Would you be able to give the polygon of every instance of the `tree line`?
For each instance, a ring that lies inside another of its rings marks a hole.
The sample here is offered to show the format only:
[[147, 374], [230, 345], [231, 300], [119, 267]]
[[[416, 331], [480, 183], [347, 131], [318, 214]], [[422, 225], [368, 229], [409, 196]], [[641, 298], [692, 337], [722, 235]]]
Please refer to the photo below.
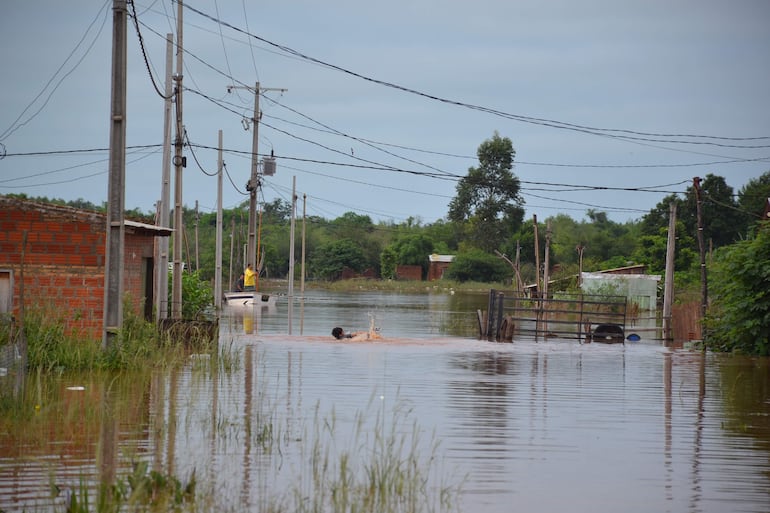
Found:
[[[535, 247], [543, 249], [549, 239], [549, 275], [567, 287], [573, 286], [579, 271], [591, 271], [642, 264], [653, 274], [664, 274], [670, 206], [676, 205], [675, 279], [677, 291], [697, 290], [700, 276], [698, 233], [698, 208], [711, 266], [725, 274], [724, 256], [739, 253], [743, 266], [770, 269], [770, 253], [755, 255], [756, 261], [745, 258], [746, 246], [768, 237], [764, 214], [770, 195], [770, 171], [749, 181], [736, 192], [721, 175], [708, 174], [681, 194], [670, 194], [639, 219], [620, 223], [610, 220], [606, 212], [587, 209], [584, 219], [577, 220], [563, 213], [540, 220], [525, 219], [519, 180], [512, 171], [516, 153], [511, 140], [496, 133], [477, 148], [478, 161], [458, 183], [446, 217], [428, 224], [415, 217], [402, 222], [374, 221], [368, 216], [349, 211], [334, 219], [312, 216], [295, 220], [304, 230], [307, 280], [337, 280], [347, 271], [393, 280], [398, 265], [421, 266], [424, 279], [428, 269], [428, 256], [434, 253], [456, 255], [444, 277], [459, 281], [510, 283], [514, 276], [509, 262], [518, 254], [519, 272], [523, 283], [534, 283], [537, 278]], [[264, 252], [263, 275], [269, 278], [287, 278], [289, 271], [291, 204], [280, 199], [260, 203], [260, 252]], [[184, 259], [202, 280], [210, 281], [214, 278], [216, 213], [201, 213], [184, 206]], [[235, 208], [223, 210], [223, 284], [237, 280], [244, 267], [249, 203], [247, 199]], [[36, 200], [65, 204], [79, 208], [105, 211], [105, 205], [97, 206], [81, 200], [72, 202], [40, 197]], [[765, 350], [770, 347], [770, 293], [766, 293], [765, 318]], [[154, 215], [134, 210], [127, 212], [127, 217], [154, 224]], [[302, 241], [297, 235], [294, 255], [299, 258]], [[711, 334], [717, 329], [713, 310], [709, 319]], [[715, 289], [724, 295], [724, 287], [716, 283]], [[767, 285], [770, 274], [767, 270], [762, 285]]]

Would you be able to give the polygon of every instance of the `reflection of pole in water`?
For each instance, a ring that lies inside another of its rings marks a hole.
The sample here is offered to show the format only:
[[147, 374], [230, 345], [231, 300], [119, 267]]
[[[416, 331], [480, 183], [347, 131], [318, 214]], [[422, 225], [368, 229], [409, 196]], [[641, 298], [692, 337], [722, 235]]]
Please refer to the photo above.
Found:
[[216, 458], [217, 426], [218, 396], [218, 374], [219, 364], [213, 360], [209, 360], [212, 386], [211, 424], [210, 431], [210, 458], [211, 464], [209, 465], [210, 471], [209, 482], [216, 482], [215, 466], [217, 466], [213, 464]]
[[693, 495], [691, 499], [691, 505], [689, 509], [692, 511], [696, 511], [702, 495], [700, 472], [700, 465], [702, 449], [702, 444], [704, 421], [705, 383], [705, 353], [701, 352], [695, 357], [699, 358], [699, 384], [695, 435], [693, 452], [692, 469], [692, 485]]
[[175, 446], [177, 420], [176, 405], [178, 393], [178, 371], [172, 368], [170, 371], [169, 397], [168, 430], [167, 463], [167, 471], [168, 475], [174, 475], [174, 470]]
[[245, 374], [244, 383], [244, 418], [245, 440], [243, 466], [243, 478], [241, 494], [242, 504], [248, 504], [250, 485], [250, 465], [251, 441], [252, 424], [251, 419], [252, 415], [253, 387], [253, 365], [252, 348], [248, 345], [244, 351], [245, 365], [244, 370]]
[[674, 483], [672, 478], [674, 474], [673, 457], [671, 450], [672, 437], [671, 430], [671, 353], [663, 353], [663, 396], [664, 404], [663, 408], [664, 412], [663, 417], [663, 430], [665, 434], [663, 442], [663, 464], [666, 469], [666, 476], [665, 476], [667, 500], [673, 500]]
[[116, 474], [116, 447], [117, 443], [116, 436], [116, 423], [114, 411], [114, 398], [109, 383], [102, 384], [101, 419], [101, 427], [99, 457], [100, 482], [101, 482], [100, 494], [108, 492], [114, 483]]
[[154, 423], [158, 425], [152, 426], [151, 432], [153, 439], [153, 460], [152, 469], [158, 472], [162, 472], [162, 456], [163, 436], [164, 430], [162, 425], [164, 417], [165, 378], [161, 372], [154, 372], [151, 381], [150, 401], [151, 403], [150, 409], [154, 412]]

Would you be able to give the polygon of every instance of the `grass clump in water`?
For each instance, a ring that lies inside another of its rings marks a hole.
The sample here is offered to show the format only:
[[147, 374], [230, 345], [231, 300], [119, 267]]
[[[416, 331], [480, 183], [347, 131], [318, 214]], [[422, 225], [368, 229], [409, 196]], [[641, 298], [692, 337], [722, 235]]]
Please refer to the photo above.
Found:
[[176, 339], [172, 333], [159, 331], [155, 324], [147, 321], [132, 311], [130, 301], [124, 303], [124, 321], [115, 343], [103, 351], [101, 341], [67, 332], [65, 314], [61, 309], [41, 307], [30, 309], [25, 314], [24, 328], [27, 350], [27, 368], [33, 370], [54, 371], [103, 370], [121, 370], [151, 367], [167, 367], [181, 363], [185, 358], [189, 348], [205, 353], [214, 352], [218, 340], [210, 338], [210, 333], [201, 330], [189, 332], [183, 341]]
[[456, 510], [461, 486], [447, 485], [437, 469], [439, 444], [434, 439], [426, 447], [417, 423], [407, 424], [408, 411], [397, 406], [387, 424], [384, 407], [378, 411], [373, 426], [367, 414], [357, 414], [350, 446], [341, 450], [336, 450], [336, 441], [341, 437], [336, 431], [336, 421], [333, 411], [330, 418], [319, 420], [316, 413], [315, 431], [309, 457], [310, 476], [301, 476], [293, 492], [293, 504], [286, 510], [300, 512], [332, 511], [337, 512], [383, 513], [441, 512]]

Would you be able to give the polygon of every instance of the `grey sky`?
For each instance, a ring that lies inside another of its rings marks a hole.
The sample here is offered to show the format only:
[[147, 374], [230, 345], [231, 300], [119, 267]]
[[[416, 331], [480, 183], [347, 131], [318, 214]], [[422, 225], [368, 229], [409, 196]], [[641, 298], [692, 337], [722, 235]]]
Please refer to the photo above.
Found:
[[[184, 120], [192, 144], [216, 147], [218, 130], [223, 129], [226, 167], [237, 189], [225, 179], [224, 206], [230, 208], [244, 200], [244, 186], [250, 171], [251, 132], [243, 129], [242, 117], [251, 117], [254, 95], [246, 90], [225, 91], [230, 83], [289, 89], [284, 94], [268, 92], [262, 97], [259, 154], [276, 153], [279, 173], [265, 180], [264, 200], [290, 199], [292, 177], [296, 175], [298, 195], [308, 194], [307, 213], [333, 219], [348, 210], [397, 223], [411, 216], [429, 223], [445, 216], [458, 179], [475, 163], [476, 148], [496, 131], [512, 140], [517, 153], [514, 173], [520, 178], [527, 215], [542, 219], [562, 212], [580, 220], [588, 208], [605, 211], [615, 220], [638, 219], [670, 192], [683, 192], [695, 176], [722, 175], [735, 190], [770, 169], [770, 3], [763, 1], [479, 1], [474, 3], [431, 0], [284, 2], [218, 0], [189, 2], [189, 6], [238, 29], [222, 26], [188, 8], [184, 12], [185, 75]], [[5, 68], [0, 78], [0, 141], [7, 156], [0, 161], [0, 192], [86, 200], [99, 204], [107, 197], [107, 152], [101, 151], [31, 156], [17, 154], [108, 148], [113, 1], [62, 2], [6, 0], [0, 15], [0, 55]], [[127, 146], [156, 145], [148, 150], [128, 150], [126, 207], [151, 211], [160, 194], [163, 102], [153, 89], [133, 26], [129, 25]], [[174, 32], [177, 6], [167, 0], [135, 4], [152, 72], [161, 89], [164, 81], [165, 33]], [[188, 148], [183, 201], [191, 207], [197, 199], [205, 212], [216, 208], [216, 181], [199, 170]], [[216, 171], [217, 151], [199, 148], [194, 153], [207, 172]], [[330, 68], [287, 53], [270, 42], [353, 73]], [[656, 192], [603, 190], [598, 187], [629, 189], [654, 188]], [[487, 112], [432, 99], [426, 96], [484, 108]], [[670, 134], [708, 135], [725, 139], [674, 137]], [[378, 84], [374, 80], [418, 91], [421, 95]]]

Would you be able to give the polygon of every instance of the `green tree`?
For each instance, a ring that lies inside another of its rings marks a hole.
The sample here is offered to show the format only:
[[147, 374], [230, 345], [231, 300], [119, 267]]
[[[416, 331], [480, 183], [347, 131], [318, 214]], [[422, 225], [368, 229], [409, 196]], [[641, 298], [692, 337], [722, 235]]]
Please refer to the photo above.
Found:
[[[422, 275], [424, 278], [427, 274], [429, 262], [428, 257], [433, 251], [433, 241], [425, 235], [420, 233], [410, 233], [399, 237], [386, 248], [381, 255], [381, 263], [382, 275], [395, 276], [395, 267], [398, 265], [419, 265], [422, 269]], [[383, 263], [386, 259], [388, 267], [384, 267]]]
[[742, 214], [745, 216], [745, 223], [748, 228], [755, 226], [760, 221], [767, 220], [763, 218], [765, 209], [770, 196], [770, 170], [759, 177], [749, 180], [741, 189], [738, 194], [738, 198], [737, 202]]
[[764, 356], [770, 355], [770, 289], [767, 285], [770, 281], [770, 224], [764, 222], [753, 239], [741, 241], [716, 252], [709, 279], [711, 301], [705, 321], [706, 328], [704, 341], [709, 349], [721, 351], [733, 351]]
[[480, 145], [477, 151], [480, 166], [469, 168], [467, 176], [463, 177], [456, 186], [456, 195], [449, 203], [449, 219], [463, 228], [463, 235], [472, 245], [489, 252], [500, 247], [509, 236], [520, 228], [523, 217], [523, 201], [519, 194], [520, 185], [519, 180], [512, 172], [515, 151], [509, 138], [503, 138], [496, 131], [494, 136]]
[[495, 282], [502, 282], [511, 278], [511, 270], [507, 263], [498, 257], [489, 254], [477, 248], [474, 248], [467, 251], [457, 254], [443, 276], [448, 279], [463, 282], [470, 281], [490, 283]]
[[338, 279], [345, 268], [349, 268], [357, 272], [363, 271], [366, 266], [366, 259], [359, 245], [351, 239], [345, 238], [320, 245], [315, 252], [309, 263], [310, 273], [314, 276], [323, 279], [329, 280]]
[[[739, 239], [744, 230], [745, 224], [745, 219], [740, 212], [734, 197], [733, 188], [727, 185], [723, 177], [711, 174], [707, 174], [700, 184], [701, 196], [701, 214], [704, 239], [707, 245], [712, 244], [715, 249], [730, 244]], [[682, 220], [685, 224], [687, 233], [691, 234], [696, 242], [695, 250], [698, 251], [697, 244], [697, 202], [694, 186], [688, 186], [685, 199], [677, 213], [677, 218]]]

